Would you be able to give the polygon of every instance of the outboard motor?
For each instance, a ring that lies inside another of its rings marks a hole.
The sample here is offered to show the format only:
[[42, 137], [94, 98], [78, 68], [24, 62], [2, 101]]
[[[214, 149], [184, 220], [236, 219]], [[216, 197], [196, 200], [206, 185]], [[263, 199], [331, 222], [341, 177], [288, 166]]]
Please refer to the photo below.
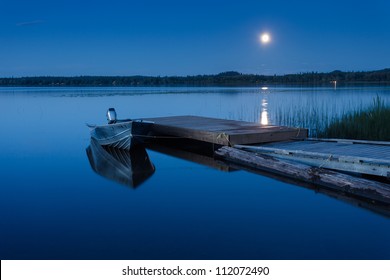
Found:
[[116, 112], [114, 108], [109, 108], [106, 113], [107, 117], [108, 124], [112, 124], [116, 123], [117, 119], [117, 117]]

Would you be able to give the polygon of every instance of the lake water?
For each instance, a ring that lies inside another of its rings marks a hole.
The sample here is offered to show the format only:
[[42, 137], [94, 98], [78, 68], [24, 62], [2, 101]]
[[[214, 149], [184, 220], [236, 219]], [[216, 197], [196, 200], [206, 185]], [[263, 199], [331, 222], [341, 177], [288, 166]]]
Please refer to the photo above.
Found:
[[146, 150], [155, 168], [154, 174], [136, 188], [125, 186], [98, 174], [91, 167], [86, 151], [90, 143], [89, 131], [85, 123], [105, 123], [105, 113], [108, 107], [115, 107], [119, 118], [194, 115], [273, 123], [278, 121], [280, 112], [326, 112], [330, 115], [336, 115], [354, 108], [368, 106], [377, 95], [390, 104], [390, 87], [302, 88], [275, 87], [266, 89], [248, 88], [0, 88], [0, 99], [2, 118], [0, 144], [2, 148], [0, 155], [0, 259], [390, 259], [390, 222], [387, 211], [374, 206], [362, 207], [354, 201], [347, 202], [318, 191], [270, 177], [240, 170], [227, 172], [152, 150]]

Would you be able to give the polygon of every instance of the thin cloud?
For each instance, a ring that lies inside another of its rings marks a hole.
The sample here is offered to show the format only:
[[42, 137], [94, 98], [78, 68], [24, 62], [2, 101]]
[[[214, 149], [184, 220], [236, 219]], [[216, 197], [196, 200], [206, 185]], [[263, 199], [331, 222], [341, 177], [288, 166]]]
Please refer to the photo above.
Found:
[[42, 20], [33, 20], [35, 21], [22, 22], [16, 23], [16, 26], [28, 26], [40, 24], [45, 22]]

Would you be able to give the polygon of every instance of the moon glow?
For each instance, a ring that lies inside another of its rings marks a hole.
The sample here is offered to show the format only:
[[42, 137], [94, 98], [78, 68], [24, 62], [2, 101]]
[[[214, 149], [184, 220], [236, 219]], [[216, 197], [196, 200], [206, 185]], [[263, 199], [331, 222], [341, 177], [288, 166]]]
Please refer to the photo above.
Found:
[[268, 44], [270, 42], [271, 38], [269, 33], [263, 33], [262, 35], [261, 33], [260, 40], [262, 44]]

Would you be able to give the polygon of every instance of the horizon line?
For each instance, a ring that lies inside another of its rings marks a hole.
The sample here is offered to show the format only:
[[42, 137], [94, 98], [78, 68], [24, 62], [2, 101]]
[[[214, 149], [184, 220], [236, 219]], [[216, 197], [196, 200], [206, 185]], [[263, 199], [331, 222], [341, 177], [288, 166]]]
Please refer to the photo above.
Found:
[[16, 76], [0, 77], [0, 79], [9, 79], [32, 78], [59, 78], [57, 77], [66, 78], [89, 77], [147, 77], [160, 78], [177, 77], [184, 78], [188, 77], [205, 76], [216, 76], [224, 74], [230, 74], [237, 73], [237, 75], [248, 76], [264, 76], [268, 77], [275, 76], [301, 75], [310, 74], [321, 74], [344, 73], [366, 73], [373, 72], [390, 71], [390, 68], [382, 68], [384, 69], [370, 70], [350, 70], [346, 71], [340, 70], [334, 70], [326, 72], [313, 71], [293, 73], [281, 74], [262, 74], [246, 73], [242, 73], [238, 71], [233, 70], [225, 71], [214, 74], [203, 74], [181, 75], [144, 75], [140, 74], [124, 75], [91, 75], [87, 74], [75, 75], [49, 75], [27, 76]]

